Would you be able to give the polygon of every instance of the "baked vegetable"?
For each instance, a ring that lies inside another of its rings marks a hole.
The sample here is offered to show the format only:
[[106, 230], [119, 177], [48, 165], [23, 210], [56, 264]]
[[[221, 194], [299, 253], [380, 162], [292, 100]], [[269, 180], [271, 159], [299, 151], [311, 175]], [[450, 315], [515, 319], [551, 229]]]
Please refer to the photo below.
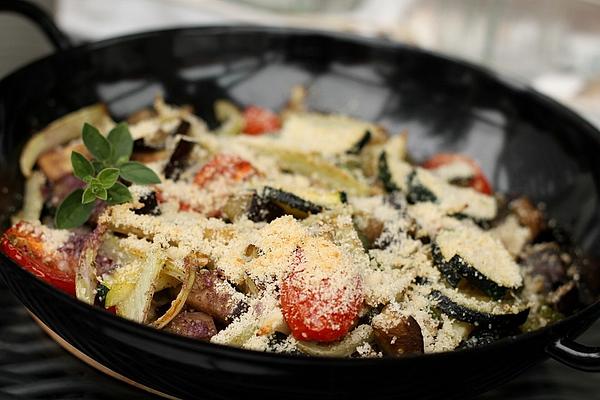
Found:
[[[184, 138], [180, 138], [163, 171], [165, 178], [177, 181], [181, 175], [182, 171], [186, 169], [189, 164], [189, 159], [193, 149], [195, 146], [195, 142], [188, 140]], [[189, 123], [185, 122], [181, 122], [184, 123], [189, 127]]]
[[517, 289], [522, 286], [523, 280], [519, 266], [514, 261], [503, 245], [485, 232], [473, 227], [466, 227], [455, 230], [443, 230], [436, 236], [433, 251], [434, 262], [438, 268], [445, 276], [451, 286], [456, 287], [461, 278], [467, 278], [469, 282], [478, 287], [495, 299], [502, 297], [508, 289]]
[[488, 329], [501, 329], [514, 328], [523, 324], [527, 319], [530, 309], [510, 302], [503, 302], [491, 301], [467, 295], [456, 290], [433, 290], [430, 296], [435, 302], [437, 308], [443, 313], [458, 320], [480, 326], [488, 327]]

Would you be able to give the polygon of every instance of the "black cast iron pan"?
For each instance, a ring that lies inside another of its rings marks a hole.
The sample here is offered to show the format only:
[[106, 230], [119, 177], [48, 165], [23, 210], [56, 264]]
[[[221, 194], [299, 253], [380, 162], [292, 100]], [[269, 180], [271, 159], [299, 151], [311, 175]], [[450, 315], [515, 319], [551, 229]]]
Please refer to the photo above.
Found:
[[[252, 27], [205, 27], [149, 32], [73, 47], [45, 15], [22, 1], [1, 1], [0, 9], [18, 11], [38, 22], [58, 49], [56, 53], [30, 64], [0, 81], [0, 211], [5, 227], [9, 215], [20, 206], [23, 181], [17, 162], [22, 147], [32, 133], [68, 112], [99, 101], [106, 102], [117, 120], [150, 103], [157, 92], [163, 93], [169, 103], [192, 104], [202, 117], [212, 122], [212, 101], [226, 97], [242, 104], [256, 104], [277, 109], [283, 105], [293, 84], [304, 84], [309, 88], [309, 105], [315, 109], [345, 113], [384, 124], [391, 130], [410, 130], [409, 148], [417, 160], [441, 150], [467, 153], [480, 161], [497, 190], [524, 194], [547, 204], [548, 213], [571, 232], [575, 241], [591, 256], [600, 255], [600, 132], [576, 114], [525, 86], [502, 78], [482, 68], [403, 45], [340, 34], [291, 29]], [[1, 256], [0, 277], [32, 313], [70, 345], [112, 371], [160, 392], [183, 398], [379, 398], [452, 398], [479, 393], [502, 383], [549, 356], [579, 369], [600, 371], [600, 349], [580, 345], [572, 341], [600, 316], [600, 303], [596, 302], [561, 322], [532, 333], [511, 337], [481, 348], [397, 359], [318, 359], [259, 353], [193, 341], [144, 327], [83, 304], [54, 289]], [[583, 279], [597, 270], [591, 264]]]

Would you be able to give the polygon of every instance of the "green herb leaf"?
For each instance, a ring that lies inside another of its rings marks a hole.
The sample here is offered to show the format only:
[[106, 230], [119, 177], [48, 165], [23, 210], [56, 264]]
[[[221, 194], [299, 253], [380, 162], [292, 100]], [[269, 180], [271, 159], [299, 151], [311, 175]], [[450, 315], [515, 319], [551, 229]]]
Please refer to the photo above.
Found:
[[71, 157], [71, 162], [75, 176], [82, 180], [84, 180], [89, 177], [94, 175], [94, 167], [82, 154], [72, 150]]
[[82, 204], [83, 189], [77, 189], [68, 195], [58, 207], [55, 218], [55, 224], [58, 229], [65, 229], [74, 228], [84, 224], [89, 219], [94, 207], [94, 203]]
[[132, 200], [132, 196], [130, 192], [126, 186], [120, 182], [116, 182], [114, 186], [108, 189], [108, 197], [107, 201], [109, 205], [119, 204], [127, 202]]
[[92, 185], [94, 186], [91, 186], [91, 190], [95, 197], [102, 200], [107, 200], [107, 189], [104, 188], [104, 187], [96, 185]]
[[84, 204], [92, 203], [96, 199], [96, 195], [93, 192], [92, 188], [89, 186], [87, 187], [86, 187], [82, 194], [81, 199], [81, 203]]
[[103, 188], [108, 189], [114, 185], [118, 178], [120, 172], [118, 168], [106, 168], [101, 170], [99, 174], [97, 175], [97, 179], [99, 183]]
[[124, 179], [133, 183], [142, 185], [155, 184], [160, 183], [160, 179], [153, 170], [147, 167], [143, 164], [138, 162], [133, 161], [122, 164], [120, 170], [120, 176]]
[[89, 124], [85, 123], [82, 130], [82, 138], [85, 145], [88, 150], [97, 160], [102, 161], [108, 161], [111, 159], [112, 151], [111, 145], [108, 141], [96, 128]]
[[117, 164], [117, 165], [128, 161], [133, 151], [133, 140], [126, 123], [120, 123], [108, 133], [107, 139], [112, 146], [113, 152], [112, 157], [112, 161]]
[[98, 174], [103, 168], [104, 170], [104, 163], [101, 162], [96, 160], [92, 160], [91, 162], [94, 168], [95, 174]]

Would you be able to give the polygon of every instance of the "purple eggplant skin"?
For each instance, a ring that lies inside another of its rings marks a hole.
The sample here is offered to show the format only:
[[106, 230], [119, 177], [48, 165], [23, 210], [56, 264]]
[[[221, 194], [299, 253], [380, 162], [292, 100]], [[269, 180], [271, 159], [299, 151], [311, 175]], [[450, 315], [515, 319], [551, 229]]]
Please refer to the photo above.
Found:
[[207, 313], [221, 323], [228, 323], [247, 310], [248, 304], [242, 300], [239, 300], [235, 289], [225, 280], [220, 275], [218, 271], [205, 269], [197, 272], [195, 281], [186, 301], [187, 306], [195, 310]]
[[213, 318], [209, 315], [205, 313], [196, 311], [194, 312], [183, 311], [174, 318], [164, 329], [169, 332], [180, 335], [199, 340], [208, 340], [218, 332], [214, 322]]
[[400, 356], [408, 354], [424, 353], [424, 343], [421, 329], [417, 321], [411, 316], [396, 316], [394, 325], [387, 327], [374, 326], [374, 331], [375, 341], [384, 354], [392, 356]]

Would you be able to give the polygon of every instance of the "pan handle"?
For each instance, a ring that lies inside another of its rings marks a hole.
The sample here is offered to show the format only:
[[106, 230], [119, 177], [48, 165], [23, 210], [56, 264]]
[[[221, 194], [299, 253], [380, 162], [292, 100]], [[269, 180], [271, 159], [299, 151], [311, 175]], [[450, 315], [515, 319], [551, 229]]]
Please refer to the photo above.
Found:
[[0, 0], [0, 12], [14, 12], [32, 21], [45, 35], [55, 48], [58, 51], [66, 50], [73, 46], [70, 40], [57, 26], [52, 19], [43, 9], [36, 5], [27, 1], [21, 0]]
[[577, 369], [590, 372], [600, 372], [600, 347], [592, 347], [581, 344], [567, 338], [560, 338], [548, 346], [546, 350], [551, 357], [562, 363]]

